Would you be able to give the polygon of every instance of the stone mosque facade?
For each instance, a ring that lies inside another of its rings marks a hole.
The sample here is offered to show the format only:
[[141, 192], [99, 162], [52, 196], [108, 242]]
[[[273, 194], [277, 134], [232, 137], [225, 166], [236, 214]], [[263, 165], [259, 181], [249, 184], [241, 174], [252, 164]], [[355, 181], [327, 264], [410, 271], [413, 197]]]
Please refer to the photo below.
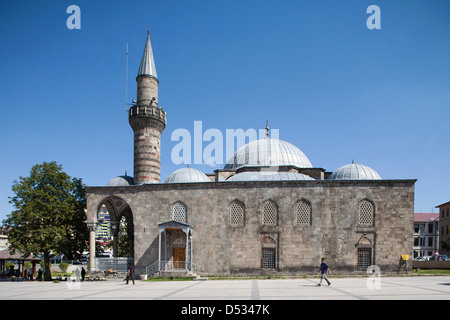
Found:
[[[134, 178], [126, 175], [114, 178], [105, 186], [88, 186], [87, 207], [88, 224], [91, 228], [91, 257], [95, 256], [95, 227], [99, 210], [104, 205], [109, 210], [113, 235], [117, 235], [117, 226], [122, 217], [126, 217], [130, 248], [137, 276], [146, 273], [151, 275], [173, 270], [192, 272], [203, 275], [283, 274], [290, 275], [316, 272], [321, 257], [326, 257], [328, 263], [335, 273], [365, 272], [371, 266], [377, 266], [381, 272], [397, 271], [403, 255], [411, 255], [413, 242], [414, 191], [415, 179], [382, 179], [375, 170], [362, 164], [350, 163], [332, 172], [314, 166], [300, 149], [288, 142], [268, 137], [253, 141], [239, 148], [222, 169], [208, 175], [193, 168], [180, 168], [163, 181], [160, 176], [161, 160], [160, 153], [161, 135], [166, 125], [166, 113], [158, 104], [158, 81], [149, 33], [137, 77], [137, 101], [128, 111], [129, 122], [134, 134]], [[91, 259], [90, 270], [96, 270], [95, 260]], [[117, 241], [113, 252], [117, 256]]]

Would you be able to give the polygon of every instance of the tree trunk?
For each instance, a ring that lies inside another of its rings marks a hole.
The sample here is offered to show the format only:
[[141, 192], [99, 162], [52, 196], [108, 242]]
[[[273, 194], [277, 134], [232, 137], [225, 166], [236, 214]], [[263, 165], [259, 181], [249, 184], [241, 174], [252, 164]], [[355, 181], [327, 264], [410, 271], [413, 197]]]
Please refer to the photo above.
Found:
[[46, 281], [50, 281], [52, 280], [51, 276], [50, 263], [50, 256], [48, 251], [44, 251], [44, 280]]

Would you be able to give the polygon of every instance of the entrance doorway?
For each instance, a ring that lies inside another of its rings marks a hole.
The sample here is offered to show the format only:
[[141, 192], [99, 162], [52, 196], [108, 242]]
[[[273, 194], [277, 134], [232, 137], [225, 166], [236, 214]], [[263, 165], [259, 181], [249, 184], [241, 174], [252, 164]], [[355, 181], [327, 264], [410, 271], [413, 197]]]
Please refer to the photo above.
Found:
[[186, 253], [186, 249], [184, 248], [173, 248], [173, 267], [176, 269], [181, 268], [185, 268]]

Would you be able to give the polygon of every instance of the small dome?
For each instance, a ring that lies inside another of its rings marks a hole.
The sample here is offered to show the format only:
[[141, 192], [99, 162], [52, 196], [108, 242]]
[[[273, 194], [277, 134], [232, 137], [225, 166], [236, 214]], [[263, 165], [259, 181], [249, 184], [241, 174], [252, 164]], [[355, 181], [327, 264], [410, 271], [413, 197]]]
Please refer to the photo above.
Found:
[[332, 173], [328, 179], [329, 180], [380, 180], [381, 178], [375, 170], [367, 166], [360, 164], [352, 163], [341, 167]]
[[134, 178], [126, 175], [123, 176], [119, 176], [112, 179], [107, 183], [107, 186], [127, 186], [135, 184], [134, 183]]
[[173, 172], [165, 181], [165, 183], [179, 183], [200, 182], [210, 182], [211, 180], [202, 172], [196, 169], [190, 168], [182, 168]]
[[224, 169], [237, 169], [242, 167], [281, 166], [295, 166], [301, 168], [311, 168], [312, 164], [303, 152], [295, 146], [285, 141], [267, 138], [253, 141], [239, 148], [227, 162]]
[[292, 172], [278, 172], [261, 171], [257, 172], [245, 172], [239, 173], [233, 176], [225, 181], [235, 181], [233, 182], [240, 181], [291, 181], [312, 180], [316, 180], [303, 174]]

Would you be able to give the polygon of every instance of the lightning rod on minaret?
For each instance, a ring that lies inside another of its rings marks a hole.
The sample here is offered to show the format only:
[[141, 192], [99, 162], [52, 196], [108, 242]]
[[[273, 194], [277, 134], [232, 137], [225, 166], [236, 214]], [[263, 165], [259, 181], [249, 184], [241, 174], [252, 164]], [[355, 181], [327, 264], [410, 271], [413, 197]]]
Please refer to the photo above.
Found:
[[125, 106], [126, 112], [128, 112], [127, 105], [128, 105], [127, 100], [127, 95], [128, 79], [128, 44], [127, 42], [126, 49], [126, 90], [125, 88], [126, 93], [125, 96], [126, 94], [125, 101]]

